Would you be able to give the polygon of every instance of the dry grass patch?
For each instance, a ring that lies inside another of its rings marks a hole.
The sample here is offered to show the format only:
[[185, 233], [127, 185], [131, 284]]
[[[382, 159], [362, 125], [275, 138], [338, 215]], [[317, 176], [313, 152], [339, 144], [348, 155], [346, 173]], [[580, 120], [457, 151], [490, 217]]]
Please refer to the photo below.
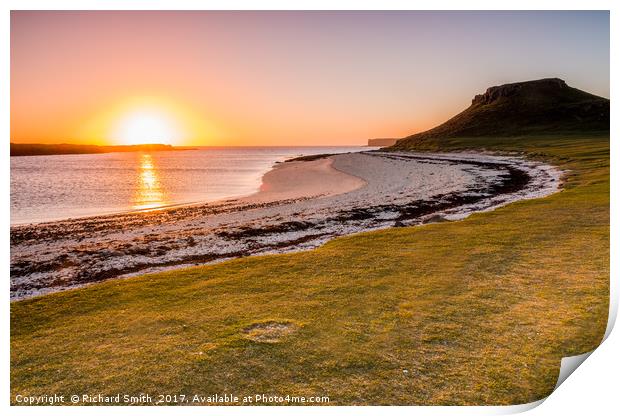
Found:
[[278, 343], [284, 338], [294, 333], [299, 329], [299, 325], [292, 322], [282, 321], [269, 321], [265, 322], [261, 322], [250, 325], [242, 330], [244, 337], [252, 341], [262, 343]]

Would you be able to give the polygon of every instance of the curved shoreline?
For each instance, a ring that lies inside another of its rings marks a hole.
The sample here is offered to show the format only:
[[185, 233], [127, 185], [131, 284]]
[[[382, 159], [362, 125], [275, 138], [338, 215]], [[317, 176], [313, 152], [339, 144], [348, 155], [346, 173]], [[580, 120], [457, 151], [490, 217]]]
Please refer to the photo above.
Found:
[[365, 186], [367, 182], [362, 178], [337, 169], [333, 166], [334, 158], [328, 157], [305, 161], [288, 161], [276, 165], [262, 177], [262, 183], [258, 192], [247, 196], [238, 198], [238, 201], [245, 203], [263, 203], [271, 201], [304, 198], [314, 198], [332, 196], [350, 192]]
[[463, 218], [474, 212], [490, 210], [514, 201], [548, 195], [558, 189], [561, 172], [551, 166], [513, 157], [478, 154], [432, 154], [363, 152], [337, 155], [306, 162], [289, 162], [276, 166], [263, 177], [268, 188], [247, 197], [206, 204], [197, 204], [154, 211], [121, 214], [32, 225], [11, 227], [11, 299], [16, 300], [114, 278], [214, 262], [242, 256], [297, 251], [316, 247], [335, 237], [384, 228]]
[[[335, 195], [353, 190], [367, 184], [364, 180], [356, 176], [351, 175], [334, 168], [331, 159], [321, 157], [313, 160], [304, 162], [293, 160], [282, 162], [277, 162], [266, 172], [262, 175], [261, 184], [257, 190], [249, 193], [221, 198], [212, 200], [177, 202], [150, 208], [117, 210], [95, 214], [86, 214], [64, 218], [50, 219], [33, 222], [19, 222], [10, 224], [11, 228], [38, 226], [43, 226], [56, 223], [93, 220], [162, 211], [178, 208], [184, 208], [208, 205], [215, 206], [233, 201], [247, 203], [260, 203], [280, 199], [291, 199]], [[303, 165], [304, 183], [300, 184], [294, 184], [284, 176], [295, 172], [295, 167]], [[325, 183], [335, 186], [325, 187]], [[272, 189], [264, 189], [266, 184]]]

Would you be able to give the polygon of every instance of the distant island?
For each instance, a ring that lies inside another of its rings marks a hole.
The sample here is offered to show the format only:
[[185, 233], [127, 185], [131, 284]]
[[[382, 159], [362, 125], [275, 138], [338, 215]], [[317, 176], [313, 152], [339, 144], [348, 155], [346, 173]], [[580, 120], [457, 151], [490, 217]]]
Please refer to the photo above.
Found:
[[185, 150], [174, 147], [170, 145], [160, 144], [124, 145], [109, 146], [89, 145], [67, 144], [52, 144], [10, 143], [10, 156], [24, 156], [47, 155], [85, 154], [91, 154], [117, 152], [156, 151], [162, 151]]
[[376, 138], [374, 139], [369, 139], [368, 142], [368, 146], [371, 147], [385, 147], [394, 145], [399, 139], [395, 138]]

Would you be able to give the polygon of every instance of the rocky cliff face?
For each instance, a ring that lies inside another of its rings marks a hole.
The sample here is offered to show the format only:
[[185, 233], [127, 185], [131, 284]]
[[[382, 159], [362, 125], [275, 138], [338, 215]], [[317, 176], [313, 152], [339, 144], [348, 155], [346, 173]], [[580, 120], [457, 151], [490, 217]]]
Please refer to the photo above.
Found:
[[504, 98], [508, 98], [523, 93], [524, 88], [527, 89], [535, 88], [549, 90], [556, 90], [560, 91], [569, 88], [565, 81], [558, 78], [549, 78], [534, 81], [514, 83], [491, 87], [483, 94], [476, 95], [472, 101], [472, 105], [484, 105], [489, 104]]

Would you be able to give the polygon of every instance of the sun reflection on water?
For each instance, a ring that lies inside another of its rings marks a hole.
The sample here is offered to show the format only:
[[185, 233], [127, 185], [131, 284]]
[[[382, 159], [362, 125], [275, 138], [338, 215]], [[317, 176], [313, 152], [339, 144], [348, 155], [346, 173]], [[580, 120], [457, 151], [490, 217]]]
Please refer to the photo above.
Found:
[[149, 154], [144, 153], [140, 155], [140, 165], [138, 175], [137, 185], [133, 208], [136, 209], [151, 209], [160, 207], [165, 205], [165, 201], [164, 194], [152, 156]]

